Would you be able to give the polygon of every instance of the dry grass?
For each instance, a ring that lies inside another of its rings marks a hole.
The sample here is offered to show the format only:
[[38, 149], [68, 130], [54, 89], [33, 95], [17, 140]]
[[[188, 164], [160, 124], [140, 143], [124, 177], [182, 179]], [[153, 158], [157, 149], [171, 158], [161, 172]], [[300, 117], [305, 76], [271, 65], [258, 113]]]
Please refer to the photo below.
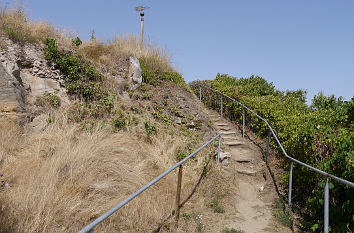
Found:
[[[90, 133], [83, 131], [77, 126], [68, 123], [65, 111], [59, 110], [51, 114], [57, 120], [38, 132], [22, 131], [17, 125], [0, 124], [1, 158], [0, 169], [11, 188], [0, 193], [1, 212], [0, 219], [1, 232], [72, 232], [76, 231], [115, 205], [134, 192], [175, 163], [175, 150], [184, 144], [184, 141], [162, 132], [150, 143], [126, 131], [114, 133], [109, 129], [95, 129]], [[145, 232], [152, 231], [174, 208], [174, 204], [176, 184], [176, 173], [174, 172], [121, 210], [99, 226], [97, 230], [109, 232], [117, 231], [128, 232]], [[197, 161], [185, 166], [185, 175], [183, 179], [183, 190], [191, 190], [201, 172], [204, 157], [199, 156]]]
[[75, 33], [68, 31], [64, 30], [60, 30], [55, 27], [47, 22], [39, 21], [33, 21], [28, 19], [23, 8], [21, 7], [12, 8], [8, 9], [0, 3], [0, 33], [6, 36], [15, 42], [20, 44], [33, 43], [37, 43], [47, 38], [55, 38], [61, 46], [72, 49], [71, 41], [75, 34]]
[[[140, 114], [139, 125], [130, 127], [123, 131], [115, 132], [109, 127], [96, 127], [89, 132], [82, 130], [81, 126], [69, 122], [66, 109], [61, 108], [37, 117], [37, 125], [47, 125], [43, 128], [34, 130], [28, 126], [22, 128], [14, 123], [0, 122], [0, 173], [5, 173], [4, 178], [11, 187], [0, 190], [0, 232], [75, 232], [105, 212], [176, 163], [175, 151], [188, 145], [188, 137], [181, 137], [178, 128], [168, 129], [161, 123], [155, 121], [149, 113]], [[74, 48], [71, 43], [73, 36], [57, 29], [48, 23], [30, 21], [21, 8], [7, 9], [0, 7], [0, 33], [20, 44], [37, 43], [48, 37], [55, 38], [60, 46], [67, 50], [76, 51], [92, 62], [106, 74], [117, 72], [125, 73], [123, 63], [129, 55], [147, 59], [149, 65], [163, 71], [173, 70], [170, 59], [165, 50], [161, 49], [149, 42], [140, 48], [138, 39], [133, 36], [118, 37], [106, 43], [95, 40], [85, 42], [78, 48]], [[134, 200], [125, 207], [98, 226], [97, 231], [114, 232], [148, 232], [154, 230], [174, 210], [177, 173], [174, 172]], [[205, 150], [194, 160], [184, 166], [183, 187], [183, 198], [193, 189], [203, 170], [204, 158], [209, 151]], [[152, 136], [152, 140], [147, 140], [143, 123], [148, 120], [155, 123], [159, 130], [157, 136]], [[49, 116], [56, 121], [50, 123], [46, 122]]]
[[94, 63], [104, 72], [113, 74], [123, 68], [125, 68], [120, 66], [125, 63], [124, 61], [130, 56], [134, 56], [139, 58], [143, 58], [149, 62], [149, 66], [153, 69], [158, 69], [162, 71], [173, 71], [174, 69], [171, 65], [171, 58], [165, 50], [150, 42], [146, 42], [142, 48], [140, 45], [139, 39], [133, 35], [128, 35], [126, 36], [117, 36], [112, 40], [105, 43], [101, 42], [98, 40], [93, 40], [85, 42], [78, 48], [78, 52], [82, 55], [87, 59]]

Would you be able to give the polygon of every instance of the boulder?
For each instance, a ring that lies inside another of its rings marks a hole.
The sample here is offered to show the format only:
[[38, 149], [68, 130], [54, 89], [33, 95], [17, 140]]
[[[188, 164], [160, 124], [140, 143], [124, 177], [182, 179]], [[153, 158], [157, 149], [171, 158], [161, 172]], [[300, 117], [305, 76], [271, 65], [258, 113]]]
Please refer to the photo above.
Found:
[[129, 65], [128, 78], [130, 83], [130, 89], [133, 90], [134, 90], [141, 85], [142, 81], [142, 69], [141, 69], [139, 60], [135, 57], [130, 57], [129, 60]]

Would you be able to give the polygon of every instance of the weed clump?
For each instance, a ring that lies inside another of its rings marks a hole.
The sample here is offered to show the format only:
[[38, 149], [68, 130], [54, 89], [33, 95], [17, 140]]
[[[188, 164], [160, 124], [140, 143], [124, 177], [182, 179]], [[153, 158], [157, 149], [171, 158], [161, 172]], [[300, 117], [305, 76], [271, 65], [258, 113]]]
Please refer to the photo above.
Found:
[[38, 106], [45, 107], [49, 106], [55, 108], [59, 108], [61, 105], [61, 101], [60, 97], [52, 93], [46, 92], [43, 95], [36, 100], [36, 105]]
[[227, 233], [244, 233], [244, 231], [243, 230], [239, 230], [232, 228], [226, 228], [228, 227], [224, 228], [224, 231], [222, 232]]
[[284, 225], [291, 228], [293, 225], [293, 215], [291, 211], [285, 204], [283, 200], [279, 199], [276, 202], [276, 209], [274, 210], [274, 214], [275, 216], [278, 220], [280, 222]]
[[151, 138], [152, 135], [156, 134], [156, 126], [149, 121], [146, 121], [144, 124], [145, 130], [148, 138]]
[[112, 123], [115, 128], [116, 129], [120, 130], [126, 127], [126, 120], [121, 116], [117, 117], [112, 120]]

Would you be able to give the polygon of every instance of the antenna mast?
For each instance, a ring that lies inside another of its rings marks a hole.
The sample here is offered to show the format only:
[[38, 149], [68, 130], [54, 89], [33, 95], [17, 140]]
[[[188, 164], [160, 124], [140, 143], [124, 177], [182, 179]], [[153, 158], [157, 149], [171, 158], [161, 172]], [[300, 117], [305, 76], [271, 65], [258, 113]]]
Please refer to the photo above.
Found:
[[136, 8], [135, 6], [135, 11], [140, 12], [141, 20], [141, 24], [140, 41], [140, 46], [142, 49], [143, 45], [144, 29], [144, 10], [151, 8], [148, 6], [137, 6]]

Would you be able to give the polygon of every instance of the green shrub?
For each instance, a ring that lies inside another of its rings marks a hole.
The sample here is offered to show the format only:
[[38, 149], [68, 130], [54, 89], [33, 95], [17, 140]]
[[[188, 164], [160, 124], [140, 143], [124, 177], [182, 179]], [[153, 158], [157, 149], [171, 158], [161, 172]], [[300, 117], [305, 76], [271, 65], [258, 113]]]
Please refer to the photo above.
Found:
[[[320, 94], [314, 97], [311, 106], [306, 106], [306, 91], [301, 90], [291, 91], [282, 91], [276, 90], [273, 84], [268, 82], [261, 77], [255, 76], [240, 79], [225, 75], [218, 74], [214, 81], [195, 81], [191, 86], [196, 95], [199, 96], [199, 87], [193, 84], [204, 84], [218, 90], [239, 101], [252, 109], [258, 114], [268, 121], [277, 134], [279, 139], [287, 153], [295, 158], [329, 173], [353, 182], [354, 178], [354, 136], [353, 131], [354, 107], [354, 99], [347, 101], [331, 96], [327, 97]], [[307, 222], [305, 231], [318, 225], [320, 230], [323, 223], [323, 199], [324, 177], [314, 172], [295, 164], [294, 169], [293, 186], [297, 192], [292, 201], [299, 207], [308, 206], [304, 215]], [[336, 232], [342, 232], [349, 228], [354, 228], [354, 189], [330, 180], [331, 197], [330, 208], [331, 229]], [[259, 137], [267, 138], [268, 128], [262, 121], [252, 114], [246, 111], [246, 123]], [[236, 103], [224, 98], [224, 113], [232, 120], [242, 123], [242, 107]], [[210, 90], [203, 88], [203, 101], [209, 108], [220, 109], [220, 103], [214, 100], [221, 98]], [[272, 138], [270, 147], [282, 156], [282, 150]], [[284, 159], [283, 168], [288, 171], [289, 167], [289, 161]], [[283, 184], [287, 186], [288, 173], [284, 174]]]
[[77, 38], [72, 39], [72, 44], [77, 47], [79, 47], [82, 43], [81, 39], [79, 37], [75, 37]]
[[61, 52], [58, 47], [55, 39], [48, 38], [43, 41], [46, 46], [44, 51], [45, 59], [55, 63], [64, 76], [64, 85], [67, 90], [68, 94], [75, 96], [85, 103], [73, 107], [77, 110], [74, 114], [75, 121], [84, 119], [88, 117], [101, 117], [112, 112], [114, 104], [114, 100], [115, 94], [110, 90], [104, 87], [106, 80], [104, 76], [92, 65], [86, 61], [80, 56], [67, 53]]
[[160, 80], [164, 80], [173, 82], [182, 87], [187, 87], [187, 86], [182, 76], [178, 73], [167, 68], [162, 67], [156, 64], [152, 58], [139, 58], [140, 65], [142, 70], [142, 74], [143, 82], [146, 83], [156, 86]]

